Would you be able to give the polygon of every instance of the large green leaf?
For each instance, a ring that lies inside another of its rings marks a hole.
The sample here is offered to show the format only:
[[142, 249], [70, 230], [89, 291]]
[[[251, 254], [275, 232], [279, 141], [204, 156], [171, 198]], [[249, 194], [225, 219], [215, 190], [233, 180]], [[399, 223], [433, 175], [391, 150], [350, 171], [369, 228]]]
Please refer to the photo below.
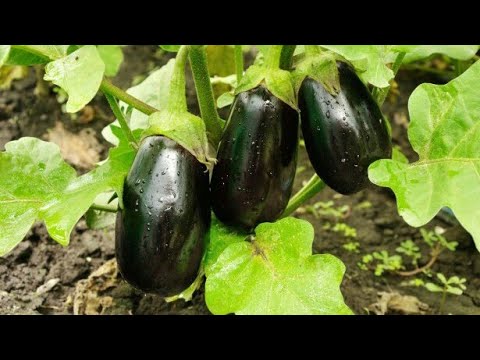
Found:
[[407, 223], [413, 226], [422, 226], [432, 219], [443, 206], [451, 207], [460, 223], [473, 235], [478, 249], [480, 249], [480, 207], [477, 202], [480, 197], [480, 64], [478, 61], [463, 74], [446, 85], [421, 84], [412, 94], [409, 100], [410, 123], [408, 135], [413, 148], [419, 155], [419, 161], [409, 164], [393, 160], [380, 160], [372, 164], [369, 169], [369, 179], [377, 185], [389, 187], [395, 192], [399, 211]]
[[67, 245], [71, 231], [78, 220], [88, 209], [98, 194], [114, 189], [121, 197], [123, 181], [134, 159], [135, 151], [122, 136], [118, 133], [121, 140], [120, 146], [111, 150], [109, 158], [103, 165], [84, 175], [77, 177], [75, 170], [63, 161], [58, 145], [27, 137], [5, 144], [5, 152], [0, 153], [0, 256], [5, 254], [21, 241], [35, 220], [44, 220], [51, 237], [62, 245]]
[[123, 61], [123, 52], [121, 47], [117, 45], [98, 45], [97, 50], [100, 56], [105, 64], [105, 75], [110, 77], [114, 76], [119, 72], [120, 66]]
[[[273, 223], [264, 223], [257, 226], [255, 238], [251, 242], [241, 241], [239, 237], [228, 235], [228, 240], [224, 242], [222, 234], [214, 236], [218, 228], [212, 227], [210, 241], [218, 240], [222, 242], [220, 248], [229, 243], [213, 264], [206, 267], [206, 287], [205, 300], [210, 311], [215, 314], [351, 314], [351, 310], [345, 305], [339, 288], [345, 269], [343, 262], [331, 255], [312, 255], [312, 244], [314, 236], [313, 227], [306, 221], [293, 218], [286, 218]], [[216, 245], [211, 243], [210, 247]]]
[[[169, 92], [171, 80], [175, 63], [175, 59], [171, 59], [167, 64], [152, 73], [141, 83], [127, 90], [128, 93], [142, 101], [158, 109], [163, 109], [166, 104]], [[146, 129], [148, 126], [148, 116], [140, 111], [133, 109], [129, 122], [129, 125], [132, 130], [139, 129]], [[118, 145], [118, 140], [112, 133], [111, 126], [118, 126], [118, 120], [111, 125], [109, 125], [103, 129], [102, 134], [106, 140], [115, 145]], [[126, 109], [127, 105], [120, 101], [120, 106]]]
[[8, 59], [4, 62], [9, 65], [20, 65], [25, 66], [39, 64], [43, 64], [53, 60], [59, 59], [63, 57], [67, 54], [68, 45], [30, 45], [26, 46], [18, 45], [16, 46], [11, 46], [11, 48]]
[[[116, 213], [98, 210], [91, 208], [85, 213], [85, 219], [88, 227], [92, 229], [99, 229], [107, 227], [114, 224], [116, 219]], [[114, 192], [110, 191], [110, 192], [101, 193], [95, 198], [94, 203], [98, 205], [109, 206], [114, 208], [118, 206], [118, 198], [111, 201]]]
[[393, 50], [401, 52], [407, 52], [403, 62], [410, 62], [422, 59], [428, 57], [433, 54], [444, 54], [452, 58], [462, 60], [466, 60], [470, 59], [475, 55], [479, 48], [479, 45], [394, 45]]
[[244, 233], [236, 231], [228, 227], [223, 224], [217, 219], [212, 212], [212, 218], [211, 225], [209, 231], [209, 241], [207, 249], [205, 253], [204, 262], [203, 262], [207, 273], [215, 263], [223, 251], [230, 245], [237, 242], [243, 242], [247, 237], [249, 233]]
[[352, 63], [359, 72], [359, 76], [365, 81], [377, 87], [382, 88], [389, 86], [389, 82], [394, 76], [393, 72], [387, 65], [395, 60], [396, 55], [392, 50], [392, 45], [322, 45], [320, 46], [339, 54]]
[[99, 88], [104, 75], [105, 65], [95, 46], [91, 45], [82, 47], [69, 55], [48, 63], [45, 68], [45, 80], [51, 81], [67, 92], [69, 97], [66, 106], [67, 112], [76, 112], [83, 108], [87, 103], [91, 101], [96, 94]]

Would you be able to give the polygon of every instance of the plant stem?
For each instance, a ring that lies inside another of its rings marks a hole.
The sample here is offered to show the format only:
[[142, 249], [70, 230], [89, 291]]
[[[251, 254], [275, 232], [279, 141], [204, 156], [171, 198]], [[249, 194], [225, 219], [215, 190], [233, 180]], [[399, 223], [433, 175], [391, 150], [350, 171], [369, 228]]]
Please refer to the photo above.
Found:
[[170, 84], [170, 92], [168, 96], [166, 107], [170, 110], [175, 111], [187, 111], [187, 105], [185, 93], [186, 82], [185, 81], [185, 67], [189, 50], [189, 47], [185, 45], [182, 45], [177, 53], [175, 60], [174, 68]]
[[430, 260], [427, 264], [419, 268], [418, 267], [415, 269], [411, 271], [398, 271], [396, 272], [398, 275], [407, 277], [416, 275], [417, 274], [421, 273], [426, 270], [432, 267], [438, 258], [443, 249], [440, 245], [437, 245], [432, 251]]
[[134, 137], [132, 132], [119, 106], [115, 97], [107, 93], [104, 93], [105, 96], [111, 108], [119, 123], [124, 134], [127, 138], [129, 142], [133, 144], [138, 148], [138, 144], [135, 138]]
[[[376, 88], [376, 92], [374, 94], [376, 98], [377, 102], [380, 108], [382, 106], [390, 89], [390, 85], [385, 88], [381, 88], [383, 89]], [[406, 54], [405, 52], [400, 52], [397, 56], [392, 67], [392, 69], [394, 76], [396, 75], [401, 65]]]
[[90, 206], [91, 209], [107, 212], [116, 213], [118, 210], [118, 208], [114, 206], [105, 205], [95, 204], [95, 203]]
[[237, 81], [237, 85], [241, 83], [240, 82], [243, 76], [244, 67], [243, 54], [242, 49], [242, 45], [235, 45], [234, 48], [235, 60], [235, 64]]
[[446, 288], [446, 284], [444, 287], [444, 290], [442, 294], [442, 298], [439, 306], [439, 314], [443, 314], [443, 310], [446, 298], [447, 293]]
[[201, 115], [205, 123], [208, 137], [210, 142], [216, 147], [217, 146], [222, 134], [223, 123], [220, 119], [216, 107], [215, 100], [208, 70], [206, 52], [204, 46], [189, 46], [190, 50], [189, 58], [194, 80]]
[[282, 53], [283, 45], [270, 45], [267, 50], [265, 54], [265, 58], [264, 63], [265, 67], [269, 68], [270, 69], [279, 69], [280, 67], [280, 58]]
[[292, 66], [293, 59], [293, 55], [295, 51], [296, 47], [296, 45], [284, 45], [282, 51], [280, 58], [280, 69], [285, 70], [290, 70]]
[[326, 184], [315, 174], [311, 178], [305, 186], [301, 189], [293, 196], [291, 197], [289, 202], [285, 210], [282, 215], [282, 217], [288, 216], [296, 210], [297, 208], [317, 194], [319, 192], [325, 188]]
[[460, 60], [456, 59], [453, 60], [454, 66], [454, 73], [456, 77], [460, 76], [462, 72], [461, 69]]
[[104, 78], [100, 86], [100, 89], [103, 93], [107, 93], [124, 102], [131, 106], [137, 110], [147, 115], [150, 115], [155, 112], [160, 111], [155, 108], [132, 96], [121, 89], [112, 84], [111, 82]]
[[305, 45], [305, 54], [310, 57], [313, 56], [320, 54], [320, 49], [318, 45]]

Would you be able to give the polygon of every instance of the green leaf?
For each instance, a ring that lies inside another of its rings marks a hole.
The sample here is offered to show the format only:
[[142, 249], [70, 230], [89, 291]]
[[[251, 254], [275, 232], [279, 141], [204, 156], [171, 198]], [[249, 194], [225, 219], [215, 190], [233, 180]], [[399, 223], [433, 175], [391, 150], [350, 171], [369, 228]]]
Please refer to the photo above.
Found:
[[8, 45], [0, 45], [0, 67], [3, 65], [8, 57], [10, 50], [10, 46]]
[[45, 74], [44, 79], [50, 81], [59, 86], [68, 93], [69, 97], [66, 106], [66, 111], [71, 113], [76, 112], [83, 108], [87, 103], [91, 101], [96, 94], [99, 88], [104, 75], [105, 66], [95, 46], [91, 45], [89, 46], [84, 46], [67, 56], [47, 64], [45, 68]]
[[56, 60], [66, 56], [69, 45], [29, 45], [28, 47], [34, 51], [35, 52], [46, 56], [52, 60]]
[[123, 52], [121, 47], [117, 45], [98, 45], [97, 50], [105, 65], [105, 75], [109, 77], [115, 76], [119, 72], [120, 66], [123, 61]]
[[5, 64], [11, 65], [28, 66], [40, 64], [45, 64], [49, 62], [49, 58], [40, 56], [25, 51], [14, 48], [11, 48], [9, 55], [5, 62]]
[[443, 284], [445, 285], [449, 283], [448, 282], [445, 276], [441, 273], [437, 273], [437, 277], [442, 283]]
[[448, 286], [446, 290], [446, 292], [452, 294], [457, 295], [461, 295], [463, 294], [463, 290], [459, 288]]
[[467, 231], [471, 233], [478, 249], [480, 249], [480, 208], [477, 203], [480, 196], [480, 125], [480, 89], [478, 85], [480, 77], [480, 62], [476, 62], [465, 73], [445, 85], [423, 84], [416, 88], [409, 100], [410, 123], [408, 135], [413, 148], [419, 155], [419, 161], [409, 164], [387, 159], [375, 161], [369, 168], [369, 177], [372, 182], [378, 185], [391, 188], [395, 192], [399, 213], [410, 226], [419, 227], [427, 223], [445, 206], [451, 208], [459, 221]]
[[403, 61], [404, 63], [416, 61], [421, 59], [426, 58], [434, 54], [443, 54], [455, 59], [464, 60], [468, 60], [472, 58], [476, 53], [479, 49], [479, 45], [394, 45], [392, 49], [399, 52], [406, 52], [406, 55]]
[[394, 76], [393, 71], [385, 64], [394, 63], [395, 55], [391, 48], [391, 45], [321, 45], [322, 47], [330, 50], [343, 56], [346, 60], [350, 61], [359, 72], [359, 75], [363, 81], [367, 82], [377, 87], [382, 88], [389, 86], [389, 82]]
[[217, 106], [218, 108], [222, 108], [228, 106], [232, 104], [235, 98], [235, 96], [230, 92], [226, 92], [219, 96], [217, 100]]
[[296, 56], [304, 53], [305, 51], [305, 45], [297, 45], [294, 52], [294, 56]]
[[19, 45], [11, 48], [6, 64], [11, 65], [19, 65], [26, 66], [38, 64], [43, 64], [48, 62], [51, 60], [55, 60], [59, 59], [63, 57], [67, 54], [68, 45]]
[[429, 282], [424, 285], [427, 290], [431, 292], [442, 292], [444, 291], [443, 287], [441, 287], [433, 283]]
[[264, 223], [257, 226], [255, 239], [251, 242], [234, 242], [225, 249], [207, 272], [205, 300], [210, 311], [215, 314], [352, 314], [351, 310], [345, 305], [339, 288], [345, 269], [343, 263], [332, 255], [312, 255], [313, 227], [306, 221], [293, 218], [286, 218], [273, 223]]
[[399, 146], [395, 145], [392, 150], [392, 160], [402, 163], [408, 164], [408, 159], [401, 151]]
[[[99, 229], [107, 227], [115, 224], [116, 218], [116, 214], [111, 212], [103, 211], [89, 208], [85, 215], [85, 219], [88, 227], [92, 229]], [[114, 194], [114, 192], [106, 192], [100, 194], [95, 198], [94, 203], [100, 205], [106, 205], [114, 207], [118, 206], [118, 198], [109, 203], [110, 200]]]
[[[163, 109], [166, 105], [170, 88], [170, 84], [174, 68], [175, 59], [171, 59], [168, 63], [159, 69], [153, 72], [141, 83], [127, 90], [127, 93], [152, 106], [158, 109]], [[129, 122], [129, 125], [132, 130], [139, 129], [146, 129], [148, 126], [148, 115], [145, 114], [133, 108]], [[118, 145], [118, 140], [112, 133], [111, 126], [120, 126], [116, 120], [113, 124], [109, 125], [102, 130], [102, 134], [105, 139], [114, 145]], [[120, 101], [120, 106], [126, 109], [128, 105]]]
[[51, 237], [62, 245], [68, 245], [71, 231], [78, 220], [88, 209], [98, 194], [114, 189], [121, 197], [124, 179], [133, 161], [135, 154], [134, 150], [119, 133], [118, 135], [121, 140], [120, 146], [111, 150], [109, 158], [104, 164], [90, 172], [78, 177], [74, 169], [64, 162], [57, 145], [34, 138], [25, 137], [15, 141], [10, 142], [5, 145], [6, 152], [0, 153], [0, 186], [0, 256], [5, 254], [21, 241], [35, 220], [44, 220]]
[[197, 158], [198, 161], [206, 165], [208, 169], [212, 169], [216, 160], [214, 155], [209, 147], [204, 120], [188, 112], [173, 112], [166, 110], [162, 110], [149, 116], [149, 126], [144, 132], [143, 136], [156, 135], [163, 135], [175, 141]]
[[171, 52], [178, 52], [181, 46], [182, 45], [159, 45], [164, 51]]
[[215, 263], [222, 252], [230, 245], [234, 243], [243, 242], [248, 237], [248, 233], [240, 232], [236, 231], [222, 223], [212, 214], [212, 219], [208, 237], [209, 241], [205, 254], [204, 263], [206, 274], [209, 274], [210, 269]]

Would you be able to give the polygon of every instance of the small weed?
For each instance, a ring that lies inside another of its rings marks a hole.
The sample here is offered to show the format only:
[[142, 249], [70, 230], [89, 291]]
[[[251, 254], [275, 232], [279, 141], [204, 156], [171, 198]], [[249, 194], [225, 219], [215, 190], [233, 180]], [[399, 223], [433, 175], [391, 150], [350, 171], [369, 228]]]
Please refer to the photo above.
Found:
[[350, 252], [357, 253], [361, 252], [359, 251], [360, 243], [358, 242], [349, 242], [347, 243], [342, 245], [342, 247], [346, 250]]

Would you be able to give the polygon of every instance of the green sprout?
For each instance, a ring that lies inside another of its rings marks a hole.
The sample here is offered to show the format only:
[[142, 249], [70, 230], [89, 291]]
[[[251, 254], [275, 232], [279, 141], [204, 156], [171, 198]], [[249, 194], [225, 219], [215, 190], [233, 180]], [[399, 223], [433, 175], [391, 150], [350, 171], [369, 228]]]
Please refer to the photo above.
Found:
[[355, 238], [357, 237], [356, 229], [344, 223], [337, 223], [331, 230], [338, 233], [343, 233], [344, 236], [348, 238], [348, 237]]
[[345, 218], [348, 213], [349, 213], [350, 209], [349, 205], [345, 205], [338, 207], [334, 208], [334, 202], [330, 200], [326, 202], [317, 202], [314, 204], [305, 206], [305, 210], [309, 213], [313, 215], [317, 218], [321, 216], [329, 216], [333, 217], [337, 219]]
[[359, 252], [360, 243], [358, 242], [349, 242], [347, 243], [342, 245], [342, 247], [346, 250], [350, 252], [356, 253], [360, 253]]
[[440, 234], [432, 231], [428, 231], [422, 228], [421, 227], [420, 231], [424, 241], [428, 244], [429, 247], [434, 248], [435, 246], [439, 246], [443, 248], [445, 248], [451, 251], [455, 251], [456, 247], [458, 246], [458, 242], [454, 241], [449, 242], [447, 239]]
[[404, 241], [400, 244], [400, 246], [396, 248], [396, 252], [397, 252], [411, 258], [411, 263], [416, 267], [418, 267], [418, 261], [421, 257], [420, 249], [419, 248], [411, 239]]
[[462, 295], [466, 288], [466, 279], [457, 276], [453, 276], [447, 279], [443, 273], [437, 273], [437, 279], [440, 281], [441, 285], [436, 284], [432, 282], [429, 282], [423, 285], [428, 291], [433, 292], [437, 292], [442, 293], [441, 301], [439, 307], [439, 312], [442, 313], [447, 294], [458, 295], [456, 296]]
[[394, 272], [403, 269], [402, 258], [398, 255], [394, 255], [390, 256], [387, 250], [383, 250], [380, 252], [375, 252], [372, 254], [374, 259], [379, 260], [375, 268], [374, 274], [377, 276], [381, 276], [385, 271], [390, 271]]

